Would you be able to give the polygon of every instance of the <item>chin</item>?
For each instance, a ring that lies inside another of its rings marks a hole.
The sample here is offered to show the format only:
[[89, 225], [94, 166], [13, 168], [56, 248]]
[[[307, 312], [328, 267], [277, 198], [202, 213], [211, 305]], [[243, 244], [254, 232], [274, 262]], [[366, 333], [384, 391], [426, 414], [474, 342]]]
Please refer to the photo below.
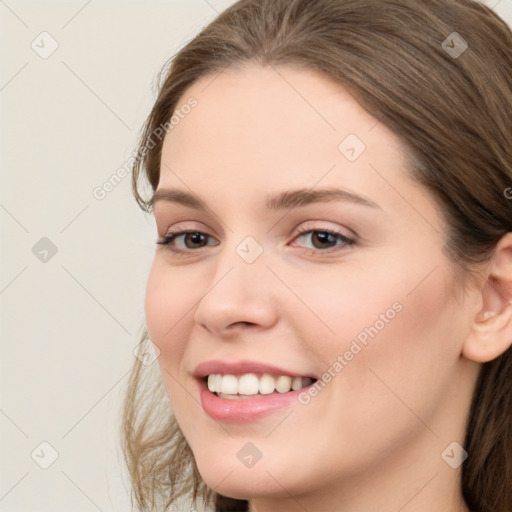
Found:
[[[283, 488], [294, 487], [293, 483], [288, 481], [289, 477], [289, 472], [274, 465], [270, 465], [261, 459], [252, 467], [246, 467], [237, 459], [231, 461], [226, 458], [226, 453], [216, 452], [207, 458], [206, 454], [195, 459], [200, 474], [205, 483], [216, 492], [224, 496], [236, 499], [249, 499], [261, 497], [277, 497], [283, 495]], [[282, 477], [276, 478], [276, 475], [286, 475]]]

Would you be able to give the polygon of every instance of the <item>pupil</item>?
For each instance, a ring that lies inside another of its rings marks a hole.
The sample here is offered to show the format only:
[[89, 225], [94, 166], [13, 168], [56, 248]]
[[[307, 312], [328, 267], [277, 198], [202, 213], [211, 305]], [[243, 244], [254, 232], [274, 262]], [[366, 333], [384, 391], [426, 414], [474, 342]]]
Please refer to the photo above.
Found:
[[189, 233], [188, 235], [194, 244], [201, 244], [201, 242], [204, 242], [204, 235], [201, 233]]
[[327, 244], [333, 243], [337, 242], [335, 236], [329, 233], [324, 232], [320, 232], [313, 235], [320, 241], [320, 244]]

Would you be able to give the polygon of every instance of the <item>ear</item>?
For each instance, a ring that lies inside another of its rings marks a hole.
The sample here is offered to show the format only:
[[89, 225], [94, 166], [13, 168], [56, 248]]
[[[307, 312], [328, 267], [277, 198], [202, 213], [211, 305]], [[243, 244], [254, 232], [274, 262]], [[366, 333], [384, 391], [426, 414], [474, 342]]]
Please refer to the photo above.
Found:
[[463, 346], [462, 354], [465, 358], [482, 363], [490, 361], [498, 357], [509, 349], [512, 345], [512, 233], [507, 233], [500, 240], [496, 246], [494, 254], [486, 268], [483, 287], [480, 291], [482, 306], [473, 319], [470, 328], [470, 333]]

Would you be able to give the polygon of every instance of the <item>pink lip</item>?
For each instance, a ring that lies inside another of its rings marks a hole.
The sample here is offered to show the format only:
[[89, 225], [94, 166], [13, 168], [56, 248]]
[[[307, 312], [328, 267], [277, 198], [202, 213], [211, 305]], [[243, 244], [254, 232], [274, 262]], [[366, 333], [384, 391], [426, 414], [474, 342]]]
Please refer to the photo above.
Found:
[[236, 399], [223, 399], [210, 392], [204, 380], [198, 380], [200, 399], [204, 410], [210, 417], [218, 421], [234, 423], [240, 423], [253, 422], [263, 418], [276, 411], [287, 407], [297, 400], [300, 393], [306, 391], [308, 387], [296, 391], [292, 391], [285, 393], [274, 393], [266, 395], [258, 395], [254, 398]]
[[241, 375], [248, 373], [267, 374], [278, 376], [284, 375], [292, 377], [306, 377], [310, 376], [263, 363], [248, 361], [231, 362], [216, 360], [202, 362], [196, 367], [194, 374], [198, 387], [199, 396], [204, 410], [209, 416], [218, 421], [237, 423], [251, 422], [261, 419], [278, 410], [288, 407], [297, 400], [300, 393], [306, 391], [308, 387], [295, 391], [290, 391], [286, 393], [274, 393], [266, 395], [258, 395], [253, 398], [236, 399], [234, 400], [221, 398], [209, 391], [205, 379], [208, 374]]

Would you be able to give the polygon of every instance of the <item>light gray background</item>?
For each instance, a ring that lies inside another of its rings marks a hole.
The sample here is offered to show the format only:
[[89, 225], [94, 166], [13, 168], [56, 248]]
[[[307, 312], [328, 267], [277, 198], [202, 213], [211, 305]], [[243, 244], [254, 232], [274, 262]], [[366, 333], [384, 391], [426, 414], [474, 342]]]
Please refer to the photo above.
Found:
[[[153, 254], [156, 235], [152, 218], [142, 214], [133, 200], [129, 176], [99, 201], [92, 193], [122, 167], [133, 152], [137, 135], [154, 99], [153, 80], [165, 61], [233, 0], [95, 1], [31, 2], [0, 0], [0, 223], [2, 246], [0, 265], [1, 350], [0, 371], [0, 512], [129, 511], [128, 486], [118, 446], [118, 418], [121, 398], [144, 317], [145, 282]], [[486, 2], [512, 25], [512, 0], [490, 0]], [[34, 246], [45, 236], [57, 247], [56, 255], [44, 255], [44, 246], [33, 252]], [[52, 449], [39, 443], [48, 442], [59, 455], [46, 470], [39, 465], [51, 462]], [[59, 45], [49, 58], [40, 57], [51, 49], [52, 39]], [[46, 30], [52, 37], [39, 35]]]

